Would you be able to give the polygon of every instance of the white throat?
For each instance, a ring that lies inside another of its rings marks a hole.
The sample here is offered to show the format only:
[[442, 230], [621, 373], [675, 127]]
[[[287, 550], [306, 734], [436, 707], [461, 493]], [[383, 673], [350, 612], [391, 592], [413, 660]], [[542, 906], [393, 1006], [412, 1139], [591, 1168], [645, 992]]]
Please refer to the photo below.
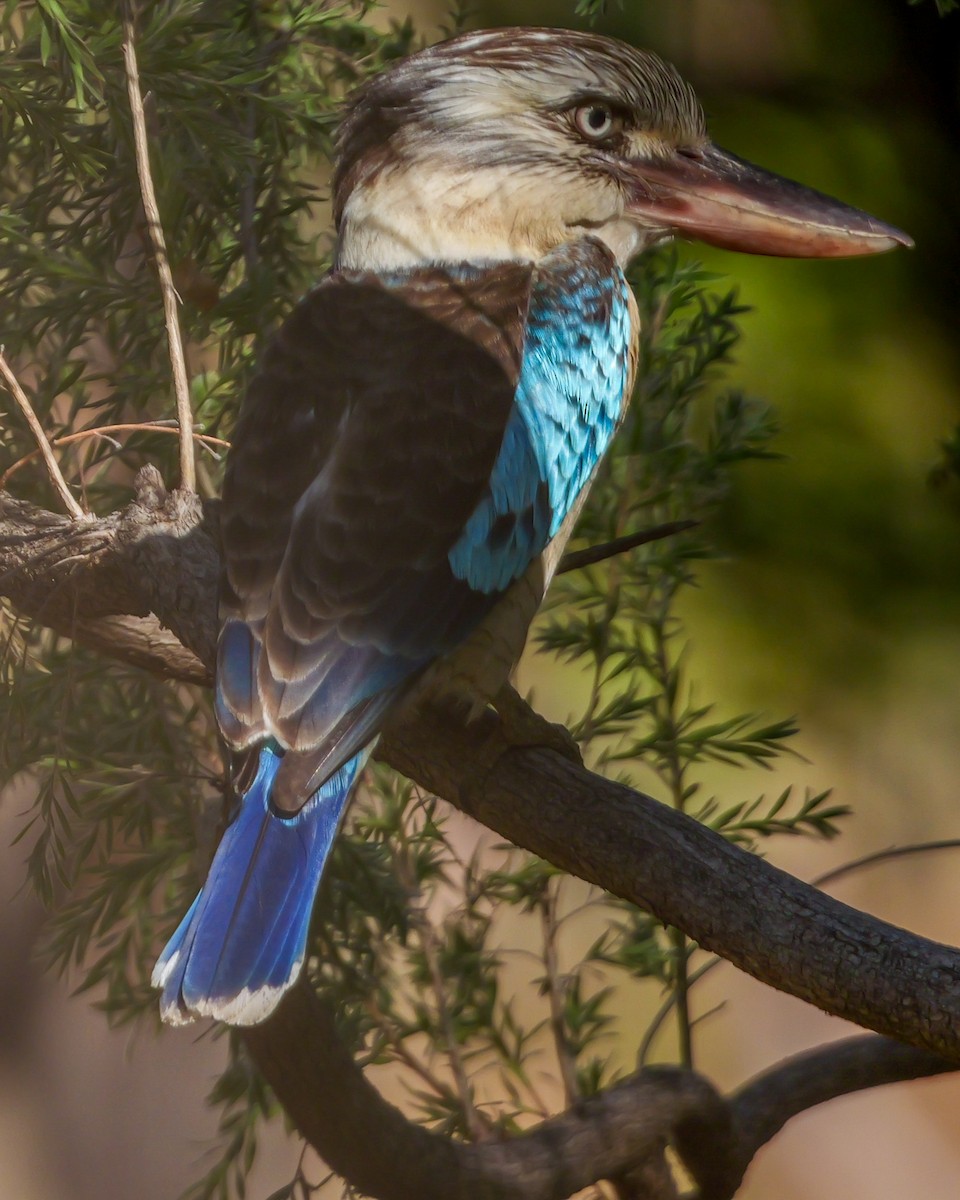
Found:
[[436, 170], [389, 172], [355, 188], [344, 205], [337, 262], [341, 268], [382, 272], [440, 263], [519, 261], [536, 261], [559, 245], [592, 235], [605, 242], [623, 266], [644, 247], [643, 232], [613, 208], [607, 221], [585, 225], [568, 224], [556, 209], [548, 178], [519, 180], [507, 167], [468, 172]]

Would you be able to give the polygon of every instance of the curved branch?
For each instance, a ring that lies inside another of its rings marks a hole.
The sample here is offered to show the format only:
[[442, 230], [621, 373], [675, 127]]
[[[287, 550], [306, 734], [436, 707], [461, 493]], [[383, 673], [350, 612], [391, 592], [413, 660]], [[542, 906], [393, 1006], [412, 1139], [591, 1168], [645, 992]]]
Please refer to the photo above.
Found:
[[[784, 1060], [745, 1085], [732, 1097], [731, 1106], [736, 1148], [731, 1165], [742, 1175], [758, 1150], [775, 1136], [791, 1118], [815, 1106], [844, 1095], [891, 1083], [934, 1076], [957, 1069], [956, 1065], [936, 1055], [891, 1039], [867, 1035], [849, 1038]], [[681, 1140], [680, 1153], [687, 1155]]]
[[500, 1142], [458, 1143], [412, 1123], [377, 1093], [339, 1040], [331, 1013], [307, 985], [293, 988], [270, 1021], [242, 1031], [245, 1043], [298, 1129], [330, 1166], [366, 1194], [388, 1200], [562, 1200], [599, 1179], [614, 1176], [662, 1152], [674, 1129], [697, 1123], [719, 1129], [731, 1126], [725, 1104], [706, 1080], [692, 1072], [671, 1068], [648, 1068], [521, 1135]]

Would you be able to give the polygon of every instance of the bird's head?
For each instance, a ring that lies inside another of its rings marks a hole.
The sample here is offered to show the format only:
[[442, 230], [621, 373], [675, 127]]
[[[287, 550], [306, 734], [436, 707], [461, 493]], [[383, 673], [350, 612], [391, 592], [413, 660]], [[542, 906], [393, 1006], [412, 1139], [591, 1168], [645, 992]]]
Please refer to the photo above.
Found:
[[334, 195], [342, 266], [381, 269], [445, 262], [536, 259], [560, 244], [591, 234], [605, 240], [623, 264], [647, 246], [673, 236], [685, 236], [733, 249], [762, 254], [827, 257], [872, 253], [911, 243], [907, 235], [849, 206], [744, 162], [709, 141], [702, 109], [694, 92], [673, 68], [652, 54], [595, 34], [547, 29], [504, 29], [464, 35], [417, 53], [374, 78], [355, 94], [340, 129]]

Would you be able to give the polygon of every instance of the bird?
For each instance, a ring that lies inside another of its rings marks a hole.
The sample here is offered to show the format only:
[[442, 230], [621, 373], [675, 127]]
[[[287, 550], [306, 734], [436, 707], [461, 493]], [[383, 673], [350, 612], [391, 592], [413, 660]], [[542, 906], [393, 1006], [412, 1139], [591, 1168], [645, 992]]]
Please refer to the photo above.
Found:
[[386, 720], [416, 704], [447, 698], [469, 715], [489, 705], [507, 679], [631, 393], [637, 367], [638, 313], [624, 269], [647, 248], [679, 236], [747, 253], [805, 257], [869, 254], [912, 244], [905, 233], [837, 200], [754, 166], [711, 142], [697, 94], [673, 67], [651, 53], [593, 33], [538, 27], [469, 32], [419, 51], [366, 81], [347, 101], [339, 128], [332, 188], [337, 246], [332, 268], [298, 304], [273, 337], [244, 398], [227, 461], [221, 508], [223, 568], [214, 708], [223, 740], [240, 763], [234, 808], [202, 889], [158, 959], [152, 978], [165, 1022], [183, 1024], [205, 1016], [240, 1027], [266, 1020], [304, 967], [314, 898], [352, 792]]

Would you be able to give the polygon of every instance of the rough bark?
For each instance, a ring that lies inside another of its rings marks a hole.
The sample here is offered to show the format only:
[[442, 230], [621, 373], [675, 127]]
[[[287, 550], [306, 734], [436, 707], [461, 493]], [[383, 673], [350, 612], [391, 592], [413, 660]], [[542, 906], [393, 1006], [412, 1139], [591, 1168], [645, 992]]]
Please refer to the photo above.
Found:
[[[561, 1197], [599, 1178], [629, 1176], [631, 1196], [671, 1200], [677, 1192], [662, 1151], [674, 1144], [698, 1185], [701, 1200], [732, 1197], [753, 1154], [795, 1113], [846, 1091], [953, 1069], [960, 1060], [960, 953], [842, 905], [650, 798], [600, 777], [558, 751], [556, 731], [531, 713], [517, 726], [490, 713], [466, 729], [447, 714], [423, 711], [388, 729], [379, 756], [515, 843], [639, 905], [768, 984], [899, 1041], [870, 1037], [837, 1044], [782, 1064], [726, 1101], [691, 1071], [645, 1071], [521, 1137], [473, 1146], [449, 1142], [411, 1124], [376, 1093], [337, 1039], [331, 1017], [306, 986], [295, 988], [270, 1021], [245, 1033], [248, 1047], [296, 1125], [328, 1161], [361, 1189], [386, 1200]], [[195, 495], [165, 492], [155, 471], [140, 472], [135, 501], [120, 514], [72, 522], [0, 493], [0, 590], [20, 613], [109, 654], [175, 679], [209, 683], [216, 639], [216, 583], [219, 571], [215, 504], [202, 508]]]
[[167, 492], [156, 469], [148, 466], [138, 474], [135, 500], [121, 513], [77, 522], [0, 493], [0, 591], [20, 614], [96, 649], [167, 677], [202, 683], [211, 682], [217, 632], [216, 593], [219, 568], [216, 504], [203, 506], [195, 493]]

